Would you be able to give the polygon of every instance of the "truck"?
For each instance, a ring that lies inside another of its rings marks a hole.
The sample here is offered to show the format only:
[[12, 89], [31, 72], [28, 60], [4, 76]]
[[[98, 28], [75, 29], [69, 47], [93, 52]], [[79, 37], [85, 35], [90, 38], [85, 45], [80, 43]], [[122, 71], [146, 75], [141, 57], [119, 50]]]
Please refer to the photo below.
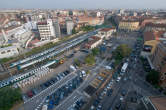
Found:
[[121, 73], [119, 74], [123, 75], [126, 71], [128, 66], [128, 62], [125, 62], [122, 67], [121, 69]]

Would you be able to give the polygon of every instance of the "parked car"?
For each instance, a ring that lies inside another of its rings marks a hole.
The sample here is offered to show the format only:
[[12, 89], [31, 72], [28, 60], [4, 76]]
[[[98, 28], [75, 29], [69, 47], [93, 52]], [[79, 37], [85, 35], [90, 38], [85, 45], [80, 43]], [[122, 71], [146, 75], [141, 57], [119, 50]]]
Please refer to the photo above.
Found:
[[125, 96], [126, 94], [126, 90], [122, 90], [121, 93], [122, 96]]
[[27, 96], [30, 98], [34, 96], [32, 95], [34, 95], [32, 91], [28, 91], [27, 94]]

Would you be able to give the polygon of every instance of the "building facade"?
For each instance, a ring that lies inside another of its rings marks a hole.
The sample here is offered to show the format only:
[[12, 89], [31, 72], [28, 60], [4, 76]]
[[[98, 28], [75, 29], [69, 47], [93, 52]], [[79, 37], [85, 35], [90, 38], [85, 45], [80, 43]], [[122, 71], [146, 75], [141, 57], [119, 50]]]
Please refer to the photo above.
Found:
[[55, 31], [55, 29], [53, 23], [51, 19], [47, 19], [49, 20], [42, 22], [38, 22], [37, 25], [38, 30], [40, 35], [41, 41], [48, 40], [50, 40], [52, 38], [50, 37], [55, 38], [56, 38]]
[[88, 42], [85, 44], [85, 48], [90, 49], [92, 49], [96, 47], [102, 43], [102, 39], [96, 36], [91, 36], [93, 37], [90, 37]]
[[149, 60], [148, 60], [150, 64], [151, 64], [154, 69], [160, 72], [160, 76], [161, 84], [163, 87], [166, 87], [166, 44], [162, 42], [159, 42], [161, 43], [157, 43], [159, 44], [157, 45], [155, 50], [151, 56], [149, 56]]
[[166, 31], [166, 24], [152, 23], [148, 23], [146, 24], [145, 25], [145, 30], [143, 31]]
[[94, 26], [103, 24], [104, 22], [104, 17], [92, 17], [80, 16], [82, 17], [78, 17], [78, 19], [77, 23], [88, 23], [88, 25]]
[[57, 38], [61, 37], [61, 32], [59, 22], [57, 20], [54, 22], [55, 32], [56, 37], [59, 37]]
[[138, 31], [140, 27], [139, 26], [139, 21], [120, 21], [118, 28], [119, 30], [130, 31]]
[[72, 33], [72, 31], [74, 27], [74, 25], [73, 21], [66, 21], [66, 23], [67, 35], [71, 35]]
[[110, 38], [113, 33], [116, 32], [116, 28], [106, 28], [102, 29], [97, 33], [102, 36], [103, 35], [104, 35], [106, 39]]

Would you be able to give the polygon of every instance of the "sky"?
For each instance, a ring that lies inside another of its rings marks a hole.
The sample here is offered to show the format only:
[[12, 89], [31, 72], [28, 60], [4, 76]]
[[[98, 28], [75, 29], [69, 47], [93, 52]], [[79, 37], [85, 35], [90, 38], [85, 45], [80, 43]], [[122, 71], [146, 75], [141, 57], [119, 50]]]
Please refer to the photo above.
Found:
[[28, 9], [35, 8], [52, 9], [81, 9], [79, 8], [92, 9], [103, 8], [110, 9], [121, 8], [130, 9], [151, 8], [157, 9], [160, 8], [166, 8], [166, 0], [0, 0], [0, 8], [10, 8], [8, 9], [15, 8], [24, 8]]

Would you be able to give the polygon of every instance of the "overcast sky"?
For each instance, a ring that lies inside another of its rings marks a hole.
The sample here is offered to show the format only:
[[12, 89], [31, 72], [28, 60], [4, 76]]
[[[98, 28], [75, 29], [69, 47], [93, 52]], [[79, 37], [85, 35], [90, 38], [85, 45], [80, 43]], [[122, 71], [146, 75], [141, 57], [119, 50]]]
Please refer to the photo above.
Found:
[[70, 8], [71, 9], [86, 8], [90, 9], [99, 8], [107, 8], [111, 9], [116, 8], [151, 8], [166, 8], [166, 0], [0, 0], [0, 8], [42, 8], [59, 9], [66, 9]]

